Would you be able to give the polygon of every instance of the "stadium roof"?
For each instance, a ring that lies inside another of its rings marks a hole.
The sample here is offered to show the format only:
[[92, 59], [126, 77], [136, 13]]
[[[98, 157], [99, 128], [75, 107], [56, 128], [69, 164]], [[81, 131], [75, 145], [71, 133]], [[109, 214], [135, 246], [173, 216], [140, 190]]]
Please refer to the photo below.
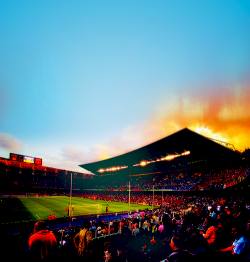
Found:
[[[115, 157], [100, 161], [81, 165], [79, 166], [85, 169], [90, 171], [95, 174], [100, 173], [108, 172], [115, 173], [123, 169], [130, 168], [138, 165], [142, 166], [143, 162], [147, 165], [150, 161], [155, 163], [160, 162], [166, 160], [171, 160], [176, 157], [189, 155], [188, 157], [192, 156], [192, 159], [198, 158], [200, 159], [209, 157], [214, 156], [228, 155], [235, 154], [234, 150], [230, 149], [228, 146], [224, 146], [222, 141], [215, 141], [211, 139], [201, 135], [187, 128], [181, 130], [164, 138], [135, 150]], [[165, 157], [169, 157], [169, 159], [164, 159]]]

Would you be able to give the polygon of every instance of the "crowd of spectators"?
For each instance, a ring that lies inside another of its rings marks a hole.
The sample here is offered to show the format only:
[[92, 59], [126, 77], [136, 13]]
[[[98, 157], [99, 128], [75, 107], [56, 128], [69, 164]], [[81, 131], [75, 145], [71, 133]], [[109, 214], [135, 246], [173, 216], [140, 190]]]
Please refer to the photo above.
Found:
[[[129, 262], [140, 261], [250, 261], [250, 204], [249, 199], [233, 196], [225, 198], [188, 195], [154, 194], [138, 194], [134, 192], [130, 198], [130, 203], [146, 205], [155, 205], [152, 210], [139, 211], [129, 215], [125, 218], [105, 221], [102, 217], [92, 217], [91, 221], [85, 220], [82, 227], [72, 227], [51, 229], [47, 226], [45, 221], [37, 221], [32, 232], [27, 228], [23, 228], [17, 235], [1, 235], [0, 249], [2, 258], [6, 257], [11, 261], [23, 259], [27, 261], [65, 261], [69, 262], [80, 261], [93, 261], [100, 262], [125, 261]], [[104, 192], [89, 193], [88, 189], [95, 189], [119, 191], [127, 191], [129, 182], [132, 191], [165, 189], [175, 191], [187, 191], [221, 189], [237, 184], [243, 180], [249, 175], [250, 171], [248, 165], [229, 167], [206, 167], [184, 168], [151, 174], [143, 174], [135, 176], [128, 175], [120, 177], [110, 176], [94, 176], [74, 172], [73, 189], [80, 189], [85, 191], [73, 195], [96, 200], [104, 200], [110, 202], [120, 202], [129, 203], [129, 198], [127, 192], [112, 193]], [[0, 157], [0, 169], [2, 176], [0, 188], [0, 195], [43, 193], [65, 194], [70, 188], [70, 172], [62, 170], [4, 159]]]
[[[236, 184], [242, 181], [249, 175], [250, 171], [248, 166], [242, 166], [238, 165], [230, 168], [183, 168], [180, 170], [161, 172], [146, 175], [144, 174], [133, 176], [128, 175], [126, 176], [96, 176], [79, 173], [73, 173], [73, 189], [83, 190], [96, 189], [122, 191], [128, 190], [129, 181], [131, 190], [142, 190], [165, 189], [175, 191], [190, 191], [201, 190], [222, 189]], [[33, 193], [44, 192], [42, 193], [61, 190], [62, 192], [66, 192], [70, 190], [70, 172], [63, 170], [25, 163], [3, 159], [0, 159], [0, 172], [7, 175], [1, 177], [0, 195]]]
[[[42, 222], [35, 222], [33, 233], [24, 228], [19, 234], [2, 239], [1, 247], [2, 257], [7, 257], [11, 261], [23, 259], [30, 261], [80, 261], [88, 256], [88, 261], [104, 262], [111, 261], [186, 261], [228, 261], [250, 261], [250, 200], [239, 197], [204, 197], [179, 195], [179, 196], [168, 195], [160, 208], [149, 211], [139, 211], [121, 219], [109, 220], [104, 221], [102, 217], [92, 217], [90, 221], [86, 219], [82, 227], [70, 227], [51, 230]], [[184, 201], [186, 205], [182, 206]]]
[[[130, 195], [130, 202], [131, 204], [152, 205], [160, 207], [161, 206], [166, 206], [171, 208], [172, 209], [178, 208], [179, 209], [184, 209], [188, 208], [187, 203], [191, 204], [193, 197], [186, 196], [180, 195], [182, 196], [175, 195], [177, 196], [172, 196], [168, 194], [164, 194], [164, 196], [159, 194], [155, 194], [153, 198], [153, 194], [138, 194], [134, 193]], [[74, 197], [75, 196], [92, 199], [95, 200], [100, 200], [114, 202], [119, 202], [128, 203], [129, 201], [129, 195], [124, 193], [123, 194], [119, 193], [115, 193], [111, 194], [107, 193], [85, 193], [81, 194], [74, 194]]]
[[154, 189], [170, 189], [174, 191], [180, 191], [201, 190], [222, 189], [240, 182], [249, 175], [249, 169], [246, 167], [239, 167], [230, 169], [226, 168], [224, 169], [220, 169], [216, 171], [212, 170], [206, 170], [198, 171], [188, 170], [175, 172], [164, 174], [158, 174], [154, 176], [148, 176], [136, 178], [131, 179], [131, 189], [152, 189], [154, 185]]
[[71, 172], [73, 176], [73, 189], [79, 188], [85, 188], [85, 182], [93, 179], [93, 175], [83, 173], [75, 172], [68, 171], [55, 168], [16, 161], [9, 160], [4, 158], [0, 158], [0, 173], [2, 174], [0, 188], [0, 195], [23, 195], [33, 193], [51, 194], [51, 192], [59, 193], [59, 189], [60, 191], [65, 192], [69, 191], [71, 184]]

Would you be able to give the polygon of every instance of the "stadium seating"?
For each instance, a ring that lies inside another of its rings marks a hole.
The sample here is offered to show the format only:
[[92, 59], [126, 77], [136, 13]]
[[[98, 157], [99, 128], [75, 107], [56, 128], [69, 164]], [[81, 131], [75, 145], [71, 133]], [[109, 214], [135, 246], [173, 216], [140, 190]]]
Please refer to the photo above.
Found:
[[[250, 171], [248, 166], [237, 165], [230, 168], [226, 167], [222, 168], [208, 168], [201, 167], [183, 168], [180, 170], [176, 170], [161, 172], [154, 174], [144, 174], [136, 176], [115, 177], [113, 176], [97, 176], [81, 173], [73, 172], [73, 189], [83, 190], [98, 189], [118, 191], [124, 191], [128, 190], [128, 181], [132, 190], [146, 190], [159, 189], [165, 189], [173, 191], [182, 191], [211, 190], [227, 188], [241, 182], [249, 175]], [[42, 194], [46, 191], [47, 194], [68, 193], [70, 189], [70, 171], [63, 170], [27, 163], [23, 163], [0, 158], [0, 170], [2, 174], [6, 174], [2, 179], [0, 187], [0, 194], [3, 195], [35, 193]]]
[[[93, 239], [93, 261], [105, 262], [105, 251], [109, 252], [112, 256], [113, 261], [161, 261], [169, 256], [172, 251], [169, 245], [171, 237], [176, 236], [183, 240], [185, 249], [189, 250], [197, 258], [202, 262], [207, 258], [213, 261], [238, 261], [249, 261], [250, 247], [249, 227], [250, 221], [250, 197], [234, 196], [222, 197], [195, 193], [200, 192], [215, 192], [219, 189], [223, 190], [241, 182], [249, 176], [249, 166], [239, 163], [231, 166], [207, 166], [199, 165], [162, 172], [155, 174], [144, 174], [137, 176], [116, 177], [112, 176], [89, 176], [88, 174], [74, 173], [73, 189], [81, 189], [72, 195], [87, 198], [92, 198], [114, 202], [128, 202], [128, 182], [130, 182], [131, 190], [131, 203], [152, 205], [153, 201], [158, 208], [150, 211], [137, 212], [128, 217], [121, 219], [110, 218], [112, 222], [108, 220], [109, 216], [103, 217], [87, 217], [92, 221], [91, 228]], [[41, 195], [68, 195], [70, 188], [70, 172], [49, 167], [20, 163], [6, 159], [0, 157], [0, 170], [2, 177], [0, 188], [0, 195], [30, 195], [34, 194]], [[22, 228], [18, 233], [12, 234], [0, 229], [0, 249], [2, 257], [8, 256], [8, 260], [12, 261], [30, 258], [27, 243], [32, 232], [24, 223]], [[54, 261], [77, 261], [77, 251], [72, 243], [74, 237], [82, 227], [57, 227], [58, 220], [50, 227], [57, 239], [58, 248]], [[230, 230], [234, 227], [241, 228], [238, 237], [245, 237], [248, 244], [241, 254], [235, 255], [226, 252], [218, 251], [230, 246], [236, 239]], [[211, 249], [201, 231], [207, 229], [208, 224], [204, 223], [205, 218], [213, 222], [218, 231], [216, 249]], [[164, 196], [156, 193], [153, 200], [152, 188], [156, 190], [166, 189], [170, 191], [164, 192]], [[140, 231], [136, 236], [132, 235], [132, 231], [137, 223]], [[165, 229], [161, 233], [158, 229], [161, 221]], [[178, 191], [180, 194], [170, 194]], [[151, 190], [141, 192], [141, 190]]]

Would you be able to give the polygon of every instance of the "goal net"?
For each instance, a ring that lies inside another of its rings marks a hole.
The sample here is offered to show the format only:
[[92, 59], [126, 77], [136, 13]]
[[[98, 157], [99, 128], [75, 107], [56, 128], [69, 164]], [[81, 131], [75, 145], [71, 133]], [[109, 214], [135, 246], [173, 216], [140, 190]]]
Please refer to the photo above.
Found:
[[77, 205], [73, 205], [69, 206], [69, 215], [70, 217], [77, 216], [85, 215], [96, 214], [100, 214], [102, 211], [102, 204], [92, 204], [88, 205], [84, 204], [81, 204]]

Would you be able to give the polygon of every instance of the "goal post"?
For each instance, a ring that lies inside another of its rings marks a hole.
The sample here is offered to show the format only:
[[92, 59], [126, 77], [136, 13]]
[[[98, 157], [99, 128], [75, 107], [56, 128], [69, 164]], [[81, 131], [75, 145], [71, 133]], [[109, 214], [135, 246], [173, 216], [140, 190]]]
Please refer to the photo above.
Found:
[[70, 205], [69, 208], [69, 215], [70, 217], [77, 216], [85, 215], [96, 214], [100, 214], [102, 211], [102, 204], [78, 204], [76, 205]]

